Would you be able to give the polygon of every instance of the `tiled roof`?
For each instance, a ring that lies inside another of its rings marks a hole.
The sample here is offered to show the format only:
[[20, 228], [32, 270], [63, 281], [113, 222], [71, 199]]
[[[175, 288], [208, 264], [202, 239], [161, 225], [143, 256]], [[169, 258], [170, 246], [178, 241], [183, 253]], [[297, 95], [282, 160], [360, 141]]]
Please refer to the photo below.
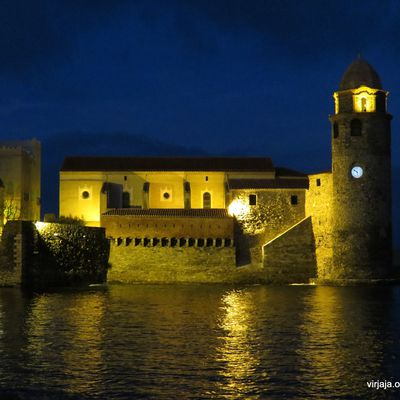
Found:
[[65, 157], [61, 171], [238, 171], [242, 172], [263, 171], [274, 171], [274, 167], [270, 158], [256, 157]]
[[226, 209], [154, 209], [122, 208], [118, 209], [112, 209], [104, 213], [103, 216], [126, 216], [141, 217], [145, 216], [154, 217], [191, 217], [200, 218], [198, 217], [207, 218], [230, 218], [229, 214], [228, 214]]
[[282, 179], [276, 178], [278, 179], [231, 179], [228, 181], [229, 189], [309, 189], [309, 183], [308, 178], [300, 179]]
[[307, 174], [304, 173], [299, 171], [287, 168], [281, 167], [275, 167], [276, 177], [307, 177]]

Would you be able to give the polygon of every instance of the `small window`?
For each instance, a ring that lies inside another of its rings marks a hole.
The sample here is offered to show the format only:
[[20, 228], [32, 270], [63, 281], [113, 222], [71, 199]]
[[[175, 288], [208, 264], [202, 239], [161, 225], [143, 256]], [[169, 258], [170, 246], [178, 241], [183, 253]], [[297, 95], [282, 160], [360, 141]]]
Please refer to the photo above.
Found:
[[338, 138], [339, 136], [339, 127], [337, 122], [336, 121], [333, 125], [333, 136], [334, 138]]
[[122, 206], [123, 208], [127, 208], [130, 207], [130, 193], [128, 192], [123, 192], [122, 197]]
[[350, 124], [351, 136], [361, 136], [362, 134], [362, 124], [360, 120], [358, 119], [353, 119]]
[[292, 195], [291, 198], [291, 205], [297, 205], [298, 203], [298, 196], [296, 195]]
[[257, 205], [257, 195], [255, 194], [250, 194], [249, 197], [249, 205], [253, 206]]
[[170, 193], [166, 192], [163, 193], [163, 198], [166, 200], [170, 199]]
[[124, 181], [127, 181], [127, 176], [124, 176]]
[[90, 194], [89, 192], [85, 190], [86, 191], [83, 191], [81, 195], [82, 197], [82, 199], [88, 199], [90, 198]]
[[210, 209], [211, 207], [211, 194], [209, 192], [205, 192], [204, 194], [203, 192], [203, 208], [206, 209]]
[[321, 186], [321, 182], [320, 178], [317, 178], [316, 181], [316, 186]]
[[205, 176], [205, 181], [208, 181], [208, 176]]

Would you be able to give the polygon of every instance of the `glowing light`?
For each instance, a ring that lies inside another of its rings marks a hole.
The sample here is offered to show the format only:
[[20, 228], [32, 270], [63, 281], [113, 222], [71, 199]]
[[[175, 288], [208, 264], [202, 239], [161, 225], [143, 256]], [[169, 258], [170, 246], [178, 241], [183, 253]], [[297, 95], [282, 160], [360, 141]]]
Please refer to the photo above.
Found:
[[232, 216], [237, 216], [235, 217], [241, 216], [248, 213], [249, 211], [249, 207], [243, 199], [234, 199], [228, 208], [228, 213]]
[[338, 94], [336, 91], [334, 94], [335, 113], [336, 114], [340, 113], [339, 112], [339, 101]]
[[374, 112], [376, 109], [376, 101], [375, 101], [377, 89], [373, 89], [366, 86], [362, 86], [358, 88], [353, 90], [352, 89], [353, 97], [353, 107], [355, 112]]
[[48, 224], [49, 223], [38, 221], [36, 221], [35, 224], [36, 228], [40, 231], [44, 229], [45, 229]]

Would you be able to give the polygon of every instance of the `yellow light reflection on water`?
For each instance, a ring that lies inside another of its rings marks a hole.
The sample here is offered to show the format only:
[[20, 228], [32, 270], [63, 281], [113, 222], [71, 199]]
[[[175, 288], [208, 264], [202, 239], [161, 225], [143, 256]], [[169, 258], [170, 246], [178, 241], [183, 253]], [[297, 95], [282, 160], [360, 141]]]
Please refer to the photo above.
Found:
[[[40, 364], [56, 367], [54, 374], [61, 373], [65, 376], [64, 381], [67, 390], [76, 393], [84, 393], [98, 385], [101, 380], [101, 371], [103, 367], [103, 358], [102, 354], [103, 340], [101, 326], [104, 313], [104, 300], [103, 296], [91, 293], [78, 295], [71, 297], [55, 294], [37, 296], [33, 302], [30, 314], [27, 319], [27, 337], [28, 343], [26, 351], [30, 354], [29, 358]], [[38, 383], [42, 377], [37, 376]]]
[[366, 302], [362, 291], [358, 291], [353, 288], [316, 287], [309, 299], [307, 310], [304, 315], [304, 322], [302, 326], [303, 345], [298, 350], [304, 373], [304, 380], [308, 382], [310, 392], [319, 393], [325, 391], [334, 391], [338, 397], [348, 395], [354, 391], [359, 394], [364, 391], [369, 394], [366, 384], [368, 377], [374, 376], [378, 377], [383, 361], [378, 356], [382, 353], [379, 342], [374, 331], [369, 329], [372, 324], [368, 317], [371, 313], [364, 309]]
[[218, 361], [225, 364], [220, 373], [225, 380], [220, 383], [224, 386], [223, 390], [229, 393], [229, 398], [243, 398], [242, 396], [258, 386], [255, 381], [256, 371], [260, 364], [259, 351], [258, 347], [259, 341], [253, 316], [258, 309], [251, 292], [244, 290], [230, 290], [222, 299], [222, 307], [223, 315], [220, 321], [220, 326], [226, 334], [222, 338], [222, 344], [217, 350], [219, 356]]
[[[83, 393], [89, 389], [94, 388], [101, 382], [101, 377], [100, 373], [103, 367], [103, 339], [101, 327], [104, 314], [104, 296], [92, 294], [91, 295], [78, 297], [74, 303], [68, 310], [68, 322], [73, 328], [75, 334], [70, 343], [72, 349], [66, 349], [63, 353], [65, 372], [69, 376], [71, 391]], [[79, 364], [79, 369], [75, 368]]]

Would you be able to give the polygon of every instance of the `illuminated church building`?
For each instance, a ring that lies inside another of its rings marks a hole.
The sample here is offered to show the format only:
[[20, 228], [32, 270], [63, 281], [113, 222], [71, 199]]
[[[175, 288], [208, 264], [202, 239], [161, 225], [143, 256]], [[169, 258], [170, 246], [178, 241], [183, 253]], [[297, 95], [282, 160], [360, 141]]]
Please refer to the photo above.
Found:
[[390, 116], [386, 108], [387, 92], [383, 89], [378, 75], [366, 61], [357, 58], [346, 70], [338, 90], [334, 93], [335, 113], [331, 117], [332, 171], [309, 175], [288, 169], [275, 167], [270, 158], [204, 157], [66, 157], [60, 172], [60, 215], [83, 218], [89, 226], [105, 226], [107, 236], [112, 239], [109, 276], [111, 280], [136, 281], [220, 281], [222, 277], [231, 276], [234, 281], [238, 275], [262, 281], [305, 282], [317, 278], [320, 282], [383, 279], [391, 276], [391, 149]]

